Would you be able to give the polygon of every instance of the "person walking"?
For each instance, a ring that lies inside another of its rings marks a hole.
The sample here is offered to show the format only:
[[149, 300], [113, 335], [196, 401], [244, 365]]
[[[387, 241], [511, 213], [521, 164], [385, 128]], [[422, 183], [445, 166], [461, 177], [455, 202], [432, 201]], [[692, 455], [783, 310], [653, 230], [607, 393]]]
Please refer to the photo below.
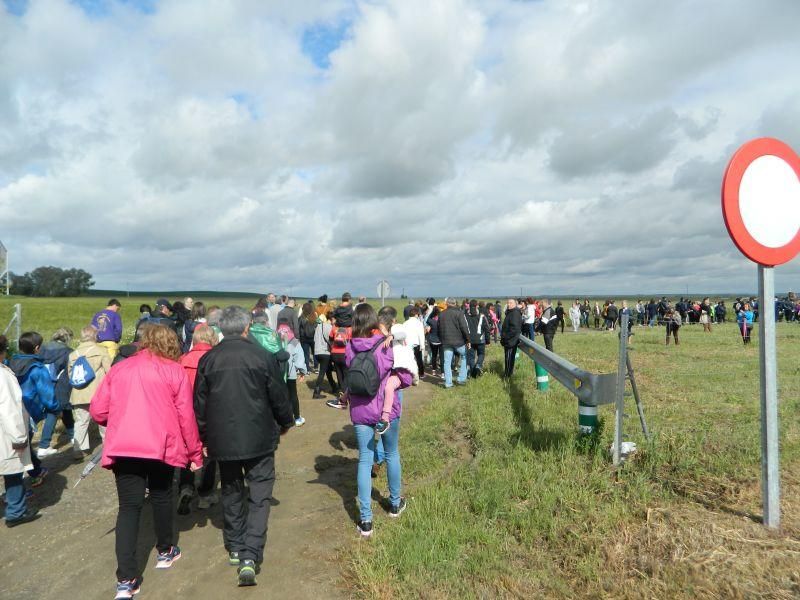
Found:
[[0, 334], [0, 458], [0, 473], [3, 477], [5, 488], [5, 526], [11, 528], [34, 520], [40, 516], [37, 509], [27, 507], [25, 487], [23, 481], [24, 473], [33, 468], [29, 438], [29, 416], [23, 402], [22, 391], [13, 371], [4, 364], [9, 345], [6, 337]]
[[[349, 378], [347, 391], [351, 420], [354, 426], [359, 452], [357, 476], [358, 502], [360, 518], [357, 525], [358, 531], [362, 537], [370, 537], [373, 530], [373, 519], [371, 503], [372, 485], [372, 467], [377, 455], [375, 427], [382, 418], [386, 382], [392, 374], [394, 356], [391, 344], [384, 343], [389, 333], [385, 326], [379, 323], [375, 310], [368, 304], [361, 304], [354, 310], [352, 339], [346, 350], [346, 363], [350, 373], [357, 374], [371, 372], [376, 381], [369, 381], [372, 390], [363, 389], [355, 384], [353, 378]], [[399, 446], [400, 419], [402, 411], [402, 404], [395, 390], [391, 410], [385, 419], [389, 426], [379, 438], [383, 447], [382, 457], [386, 465], [390, 517], [399, 517], [406, 508], [406, 502], [401, 493], [401, 466]], [[400, 380], [401, 388], [411, 384], [411, 374], [404, 369], [398, 369], [395, 374]], [[371, 361], [371, 369], [361, 366]]]
[[323, 399], [326, 397], [322, 394], [321, 387], [326, 376], [333, 395], [337, 395], [340, 390], [333, 376], [334, 367], [331, 361], [331, 343], [330, 341], [332, 326], [329, 320], [330, 312], [317, 316], [317, 321], [314, 333], [314, 360], [316, 361], [318, 373], [312, 397], [314, 399]]
[[[182, 515], [189, 514], [191, 507], [191, 502], [196, 492], [198, 497], [197, 508], [206, 509], [218, 502], [218, 498], [214, 492], [217, 463], [206, 458], [203, 462], [203, 466], [200, 485], [195, 489], [195, 473], [188, 465], [180, 470], [179, 481], [179, 492], [177, 512]], [[199, 360], [219, 342], [217, 335], [212, 328], [205, 324], [199, 324], [193, 331], [193, 342], [192, 349], [180, 357], [179, 361], [186, 373], [193, 393]]]
[[[70, 381], [74, 381], [74, 369], [77, 362], [81, 357], [87, 363], [94, 375], [92, 379], [78, 387], [71, 387], [70, 398], [70, 403], [73, 407], [75, 419], [75, 430], [73, 440], [73, 454], [76, 461], [81, 462], [90, 455], [90, 443], [89, 428], [92, 423], [89, 406], [95, 393], [112, 366], [112, 361], [106, 347], [97, 344], [97, 330], [91, 325], [83, 328], [80, 333], [80, 342], [77, 348], [69, 356], [67, 372]], [[99, 425], [99, 431], [101, 438], [105, 438], [105, 427]]]
[[447, 309], [439, 317], [439, 336], [442, 342], [444, 361], [444, 387], [448, 389], [453, 387], [452, 366], [454, 355], [457, 354], [460, 360], [458, 377], [456, 381], [457, 385], [465, 385], [467, 378], [467, 366], [466, 353], [470, 347], [470, 333], [465, 314], [458, 309], [454, 298], [447, 298]]
[[546, 349], [553, 352], [553, 340], [558, 328], [559, 320], [554, 309], [553, 308], [549, 299], [545, 299], [542, 301], [543, 311], [540, 318], [541, 326], [541, 330], [544, 340]]
[[314, 351], [316, 327], [318, 317], [312, 302], [305, 302], [301, 308], [301, 315], [299, 319], [299, 334], [298, 338], [304, 353], [305, 362], [308, 369], [309, 373], [316, 372], [319, 366], [316, 360]]
[[557, 321], [557, 327], [560, 326], [561, 332], [563, 335], [565, 326], [565, 314], [562, 301], [559, 300], [555, 309], [555, 313]]
[[710, 299], [707, 297], [702, 300], [702, 301], [699, 307], [700, 311], [699, 321], [703, 326], [703, 331], [710, 333], [711, 331], [712, 315], [713, 311], [710, 303]]
[[74, 417], [70, 403], [70, 388], [67, 371], [69, 356], [72, 351], [69, 345], [72, 339], [73, 334], [72, 330], [66, 327], [61, 327], [54, 332], [50, 342], [44, 343], [40, 351], [40, 355], [49, 372], [54, 385], [54, 394], [59, 406], [58, 412], [48, 412], [43, 426], [37, 454], [40, 459], [57, 453], [57, 449], [50, 446], [59, 415], [63, 421], [68, 438], [72, 441], [74, 437]]
[[682, 323], [682, 318], [679, 312], [669, 307], [664, 314], [664, 320], [666, 327], [666, 345], [670, 345], [670, 337], [672, 334], [676, 346], [679, 345], [679, 333]]
[[569, 310], [569, 314], [573, 331], [577, 333], [579, 330], [581, 323], [581, 310], [579, 302], [576, 300], [572, 305]]
[[230, 565], [237, 566], [238, 586], [256, 586], [256, 577], [262, 562], [275, 477], [275, 453], [281, 436], [295, 424], [286, 387], [275, 356], [247, 337], [251, 319], [248, 310], [238, 306], [229, 306], [222, 311], [219, 323], [224, 339], [200, 359], [195, 384], [194, 408], [200, 435], [207, 449], [208, 459], [218, 461], [222, 486], [223, 538]]
[[751, 332], [752, 332], [755, 315], [754, 311], [753, 311], [749, 302], [743, 302], [740, 309], [737, 313], [737, 322], [739, 326], [743, 342], [746, 345], [751, 342]]
[[119, 505], [116, 525], [117, 599], [132, 598], [140, 589], [142, 581], [137, 552], [140, 517], [147, 489], [152, 510], [157, 553], [156, 569], [170, 568], [181, 556], [181, 549], [174, 543], [172, 482], [175, 468], [191, 464], [193, 469], [199, 469], [203, 461], [202, 448], [192, 406], [191, 385], [184, 370], [178, 362], [181, 353], [179, 340], [175, 330], [164, 326], [149, 326], [144, 329], [139, 350], [136, 354], [115, 366], [102, 381], [90, 404], [90, 413], [95, 422], [106, 427], [101, 465], [114, 473]]
[[123, 328], [122, 320], [119, 314], [121, 307], [120, 303], [117, 299], [113, 298], [108, 301], [106, 308], [100, 311], [93, 316], [91, 323], [97, 331], [97, 342], [106, 348], [112, 361], [117, 354], [122, 334]]
[[435, 376], [443, 374], [443, 360], [441, 339], [439, 335], [439, 319], [441, 312], [439, 306], [434, 306], [432, 311], [427, 321], [427, 326], [428, 330], [427, 335], [430, 348], [430, 357], [431, 375]]
[[486, 336], [490, 326], [485, 314], [479, 311], [477, 300], [474, 299], [469, 302], [469, 309], [466, 317], [469, 333], [469, 348], [467, 351], [467, 364], [469, 375], [474, 378], [480, 377], [483, 373], [483, 365], [485, 356], [486, 340]]
[[511, 298], [508, 301], [504, 319], [502, 323], [500, 343], [504, 349], [504, 379], [510, 379], [513, 374], [517, 349], [522, 331], [522, 316], [515, 299]]

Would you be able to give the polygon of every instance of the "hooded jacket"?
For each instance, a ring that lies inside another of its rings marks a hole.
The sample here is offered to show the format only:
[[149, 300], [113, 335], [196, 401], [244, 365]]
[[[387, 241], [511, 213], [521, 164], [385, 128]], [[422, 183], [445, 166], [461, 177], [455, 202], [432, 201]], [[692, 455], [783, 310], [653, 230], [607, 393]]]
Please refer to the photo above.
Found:
[[45, 365], [52, 364], [58, 377], [55, 383], [54, 393], [61, 409], [65, 409], [70, 401], [71, 388], [69, 384], [67, 369], [68, 365], [69, 356], [72, 351], [70, 347], [59, 341], [51, 341], [42, 345], [39, 355]]
[[54, 385], [48, 371], [39, 355], [31, 355], [19, 354], [12, 358], [9, 365], [16, 376], [22, 391], [23, 402], [32, 420], [37, 423], [43, 419], [47, 412], [58, 412], [60, 407], [54, 393]]
[[485, 337], [490, 327], [489, 323], [485, 315], [476, 308], [474, 313], [470, 311], [467, 313], [466, 318], [470, 334], [469, 336], [469, 340], [472, 345], [480, 345], [486, 342]]
[[179, 361], [185, 370], [190, 383], [192, 391], [194, 391], [195, 380], [199, 362], [202, 357], [213, 347], [209, 344], [203, 343], [196, 343], [190, 351], [180, 357]]
[[275, 357], [249, 338], [227, 337], [202, 357], [199, 363], [195, 384], [194, 407], [201, 438], [205, 441], [210, 460], [243, 460], [267, 455], [275, 451], [279, 440], [279, 428], [289, 428], [295, 424], [287, 389]]
[[336, 321], [336, 326], [343, 327], [352, 327], [352, 325], [354, 310], [352, 304], [340, 305], [334, 310], [333, 315]]
[[119, 458], [135, 458], [156, 460], [175, 467], [185, 467], [190, 461], [198, 465], [203, 463], [202, 449], [192, 405], [192, 392], [186, 373], [179, 363], [159, 357], [146, 350], [142, 350], [110, 370], [101, 383], [91, 402], [89, 411], [93, 420], [106, 428], [102, 457], [102, 467], [110, 468]]
[[[380, 420], [383, 407], [386, 380], [392, 373], [394, 358], [391, 346], [384, 348], [382, 344], [373, 350], [376, 361], [380, 378], [380, 383], [376, 397], [366, 397], [350, 395], [350, 416], [353, 424], [368, 425], [374, 425]], [[378, 332], [368, 338], [353, 338], [347, 346], [346, 351], [346, 366], [350, 366], [356, 354], [360, 352], [370, 351], [384, 336]], [[402, 407], [395, 392], [389, 421], [399, 418], [402, 412]], [[401, 388], [410, 386], [413, 378], [410, 372], [403, 370], [398, 370], [395, 374], [400, 378]]]

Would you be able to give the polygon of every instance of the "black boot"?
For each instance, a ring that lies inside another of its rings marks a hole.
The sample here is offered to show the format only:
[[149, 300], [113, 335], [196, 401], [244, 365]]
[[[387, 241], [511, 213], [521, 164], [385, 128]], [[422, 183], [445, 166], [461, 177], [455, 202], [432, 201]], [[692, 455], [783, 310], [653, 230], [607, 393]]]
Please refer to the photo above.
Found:
[[314, 399], [324, 399], [325, 397], [321, 392], [319, 387], [315, 387], [312, 397]]

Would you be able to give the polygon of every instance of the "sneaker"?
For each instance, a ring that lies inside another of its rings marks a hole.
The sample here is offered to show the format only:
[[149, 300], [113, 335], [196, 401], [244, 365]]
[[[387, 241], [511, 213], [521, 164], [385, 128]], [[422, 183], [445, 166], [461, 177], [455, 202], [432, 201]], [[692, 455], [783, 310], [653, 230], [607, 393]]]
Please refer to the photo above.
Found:
[[241, 563], [237, 571], [238, 575], [238, 586], [243, 587], [257, 585], [256, 578], [256, 566], [254, 561], [249, 559], [244, 559]]
[[228, 561], [229, 565], [234, 566], [239, 566], [240, 563], [239, 552], [230, 551], [229, 554]]
[[171, 567], [174, 562], [181, 558], [181, 552], [179, 546], [171, 546], [167, 551], [158, 553], [157, 560], [155, 568], [160, 569], [166, 569]]
[[49, 448], [39, 448], [37, 451], [37, 458], [42, 459], [54, 455], [58, 453], [58, 449], [47, 447]]
[[390, 427], [390, 423], [382, 419], [375, 425], [375, 430], [379, 435], [383, 435]]
[[296, 419], [295, 420], [295, 425], [296, 427], [300, 427], [304, 425], [306, 421], [302, 416], [301, 416]]
[[219, 502], [219, 499], [216, 493], [212, 492], [212, 493], [205, 495], [198, 495], [198, 509], [207, 509]]
[[362, 538], [369, 538], [372, 534], [372, 521], [359, 521], [357, 527], [359, 533]]
[[30, 483], [31, 487], [38, 487], [42, 485], [46, 476], [50, 472], [46, 467], [42, 467], [38, 476], [30, 476]]
[[115, 600], [121, 600], [128, 599], [139, 593], [142, 581], [141, 577], [136, 579], [118, 581], [116, 589], [116, 593]]
[[406, 508], [406, 502], [405, 498], [401, 497], [399, 504], [396, 506], [391, 506], [389, 514], [390, 517], [395, 518], [399, 517]]
[[19, 517], [15, 519], [10, 520], [6, 518], [6, 525], [9, 529], [25, 523], [35, 520], [41, 516], [39, 513], [38, 509], [33, 508], [29, 508]]
[[191, 503], [194, 493], [193, 489], [189, 487], [185, 487], [180, 490], [177, 511], [178, 515], [186, 515], [190, 513], [190, 507]]
[[347, 408], [347, 404], [340, 401], [341, 400], [335, 399], [331, 399], [326, 402], [326, 405], [332, 408], [341, 409], [345, 409]]

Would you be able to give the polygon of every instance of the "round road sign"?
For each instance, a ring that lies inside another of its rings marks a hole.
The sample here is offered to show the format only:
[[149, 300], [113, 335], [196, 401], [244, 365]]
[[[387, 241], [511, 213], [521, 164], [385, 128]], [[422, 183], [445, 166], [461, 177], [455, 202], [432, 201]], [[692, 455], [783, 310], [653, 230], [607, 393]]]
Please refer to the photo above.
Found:
[[800, 157], [785, 143], [773, 138], [759, 138], [746, 143], [731, 158], [725, 173], [722, 186], [722, 210], [726, 226], [732, 239], [741, 252], [753, 261], [765, 266], [775, 266], [792, 260], [800, 250]]

